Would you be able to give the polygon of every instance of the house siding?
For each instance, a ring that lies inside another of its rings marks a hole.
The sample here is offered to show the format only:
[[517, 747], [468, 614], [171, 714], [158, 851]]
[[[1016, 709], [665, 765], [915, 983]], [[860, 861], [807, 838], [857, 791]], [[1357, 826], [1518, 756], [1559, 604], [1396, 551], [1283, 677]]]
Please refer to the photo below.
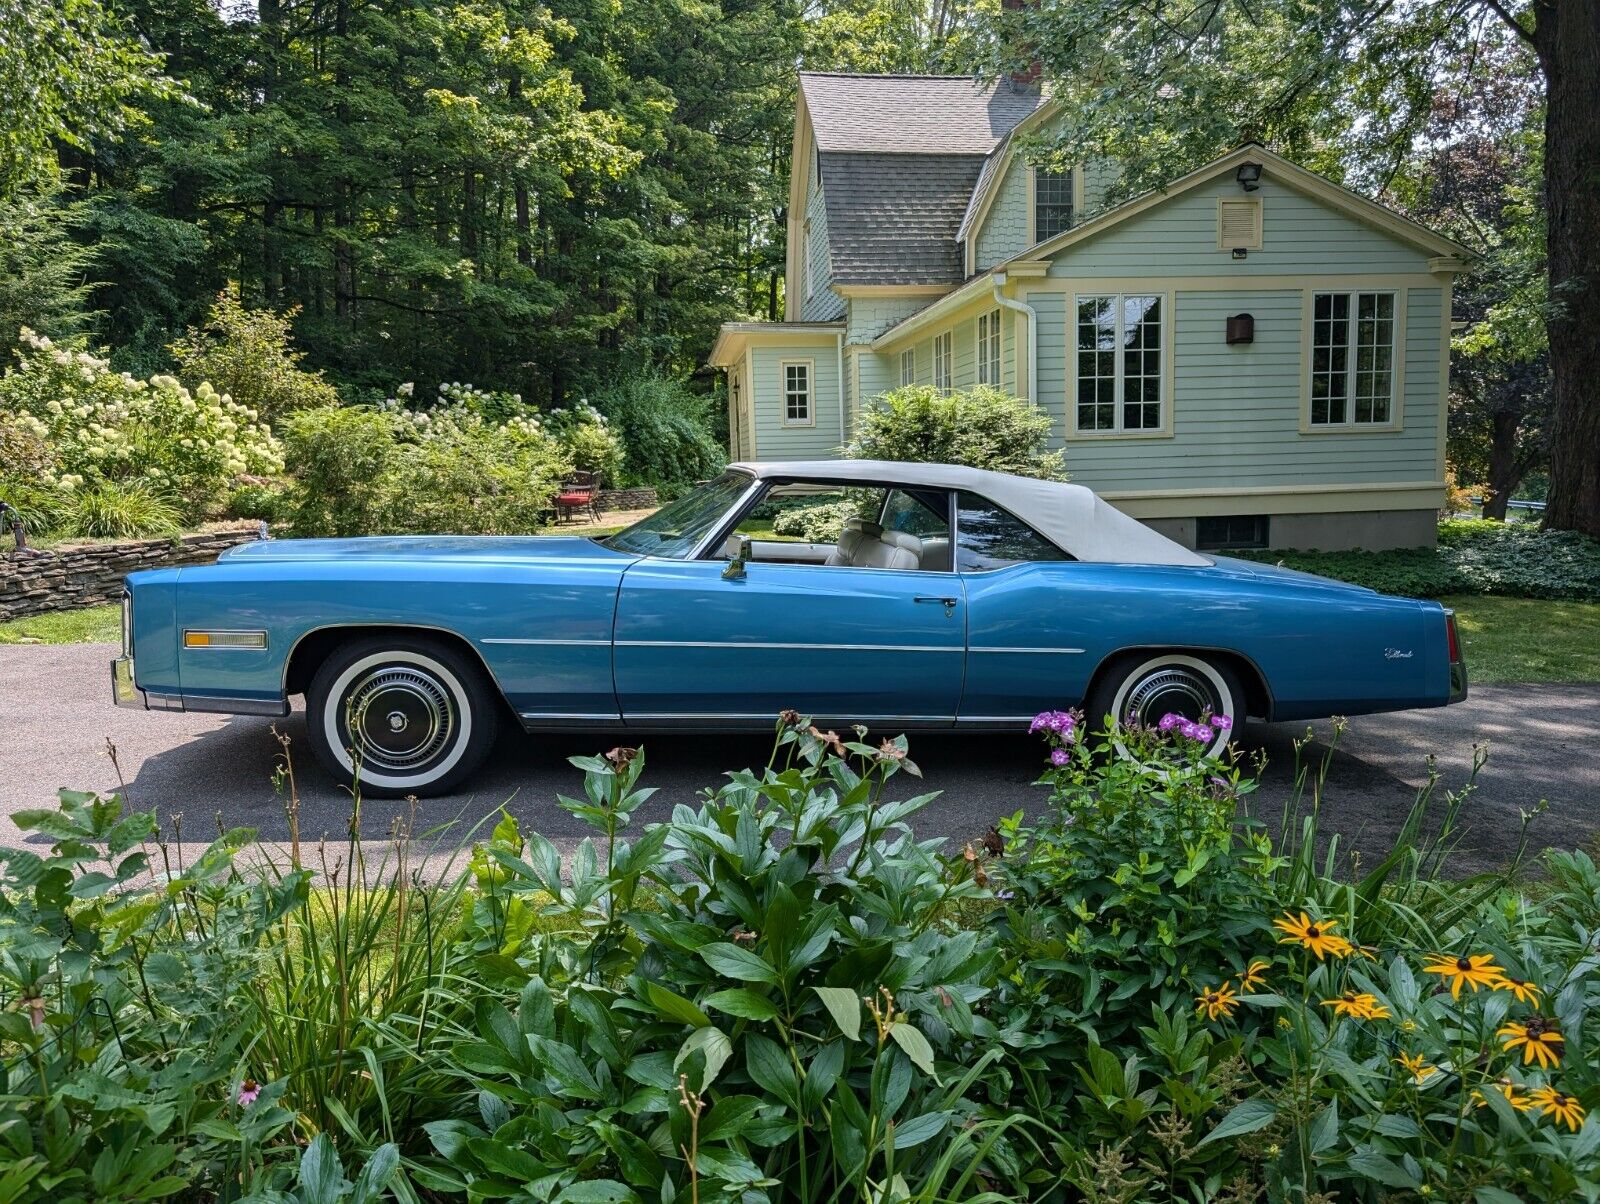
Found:
[[[1174, 290], [1173, 436], [1169, 438], [1066, 438], [1070, 379], [1069, 292], [1036, 290], [1026, 296], [1040, 315], [1039, 367], [1041, 400], [1052, 415], [1056, 446], [1066, 446], [1069, 469], [1076, 481], [1103, 492], [1181, 489], [1237, 490], [1253, 488], [1435, 481], [1437, 455], [1442, 288], [1411, 288], [1406, 291], [1401, 430], [1341, 434], [1301, 434], [1303, 391], [1302, 328], [1306, 291], [1298, 287], [1258, 290]], [[1255, 317], [1254, 343], [1229, 347], [1223, 339], [1226, 317], [1246, 310]], [[1234, 512], [1252, 513], [1251, 504], [1242, 498]]]
[[[986, 271], [1004, 260], [1024, 253], [1034, 242], [1029, 226], [1028, 165], [1019, 157], [1012, 160], [977, 233], [974, 247], [976, 271]], [[1108, 190], [1117, 173], [1109, 164], [1091, 163], [1083, 171], [1083, 206], [1079, 219], [1097, 212], [1103, 207]]]
[[914, 315], [933, 301], [935, 297], [853, 297], [848, 302], [846, 339], [847, 343], [869, 343], [900, 322]]
[[833, 319], [839, 311], [839, 299], [830, 289], [832, 274], [829, 250], [827, 217], [823, 190], [820, 185], [813, 188], [808, 199], [806, 211], [806, 224], [802, 230], [810, 229], [807, 244], [803, 249], [806, 296], [802, 300], [800, 317], [802, 321]]
[[[832, 338], [802, 345], [757, 347], [751, 349], [757, 456], [761, 460], [828, 458], [836, 455], [842, 441], [839, 420], [840, 385], [837, 344]], [[812, 404], [815, 424], [803, 427], [783, 426], [782, 361], [808, 359], [813, 365]]]
[[1217, 245], [1217, 200], [1243, 195], [1233, 179], [1219, 179], [1156, 206], [1054, 256], [1049, 276], [1066, 277], [1315, 274], [1331, 273], [1427, 273], [1427, 255], [1324, 204], [1266, 177], [1254, 195], [1263, 200], [1263, 246], [1239, 261]]

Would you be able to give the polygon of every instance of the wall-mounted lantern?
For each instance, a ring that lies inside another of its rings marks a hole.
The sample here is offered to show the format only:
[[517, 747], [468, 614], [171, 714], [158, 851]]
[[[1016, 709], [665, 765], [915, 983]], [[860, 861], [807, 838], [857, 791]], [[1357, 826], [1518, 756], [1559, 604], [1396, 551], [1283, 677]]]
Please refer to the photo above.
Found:
[[1235, 178], [1245, 193], [1256, 191], [1259, 187], [1262, 171], [1262, 165], [1254, 162], [1245, 162], [1238, 167]]
[[1254, 331], [1254, 323], [1253, 314], [1243, 313], [1227, 317], [1226, 322], [1226, 343], [1229, 345], [1253, 343]]

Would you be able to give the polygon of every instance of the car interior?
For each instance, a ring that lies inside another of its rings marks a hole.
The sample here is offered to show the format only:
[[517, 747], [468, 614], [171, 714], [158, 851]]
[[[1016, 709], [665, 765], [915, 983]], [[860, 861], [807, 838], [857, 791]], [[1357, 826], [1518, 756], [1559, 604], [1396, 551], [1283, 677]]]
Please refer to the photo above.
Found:
[[774, 483], [744, 515], [727, 537], [718, 559], [733, 559], [743, 548], [749, 561], [911, 571], [950, 572], [957, 558], [951, 541], [951, 507], [956, 507], [961, 535], [960, 567], [965, 571], [991, 569], [1026, 561], [1072, 559], [1067, 554], [1003, 510], [972, 494], [914, 487], [842, 487], [801, 482]]

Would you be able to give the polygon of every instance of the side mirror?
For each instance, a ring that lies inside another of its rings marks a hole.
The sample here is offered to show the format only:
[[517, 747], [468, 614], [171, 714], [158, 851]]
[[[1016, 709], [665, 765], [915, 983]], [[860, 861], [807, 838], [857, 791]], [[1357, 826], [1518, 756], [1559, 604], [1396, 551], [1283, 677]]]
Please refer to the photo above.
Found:
[[746, 565], [752, 554], [750, 537], [743, 535], [734, 535], [730, 541], [733, 547], [733, 551], [729, 561], [721, 575], [724, 580], [743, 579], [746, 574]]

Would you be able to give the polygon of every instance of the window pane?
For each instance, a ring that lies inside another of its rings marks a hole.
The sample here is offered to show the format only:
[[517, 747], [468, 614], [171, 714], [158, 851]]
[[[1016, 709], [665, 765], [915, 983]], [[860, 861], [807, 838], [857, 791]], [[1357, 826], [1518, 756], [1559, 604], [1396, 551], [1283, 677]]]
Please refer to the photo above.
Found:
[[963, 492], [958, 495], [957, 544], [957, 569], [961, 571], [985, 571], [1019, 563], [1068, 560], [1072, 558], [1011, 514], [990, 502], [971, 493]]
[[1035, 223], [1034, 242], [1043, 241], [1070, 228], [1073, 221], [1073, 176], [1071, 172], [1053, 172], [1035, 170]]
[[[1350, 293], [1317, 293], [1313, 299], [1313, 317], [1310, 390], [1311, 394], [1310, 422], [1319, 425], [1347, 423], [1350, 388]], [[1359, 361], [1356, 366], [1357, 376], [1362, 371]]]

